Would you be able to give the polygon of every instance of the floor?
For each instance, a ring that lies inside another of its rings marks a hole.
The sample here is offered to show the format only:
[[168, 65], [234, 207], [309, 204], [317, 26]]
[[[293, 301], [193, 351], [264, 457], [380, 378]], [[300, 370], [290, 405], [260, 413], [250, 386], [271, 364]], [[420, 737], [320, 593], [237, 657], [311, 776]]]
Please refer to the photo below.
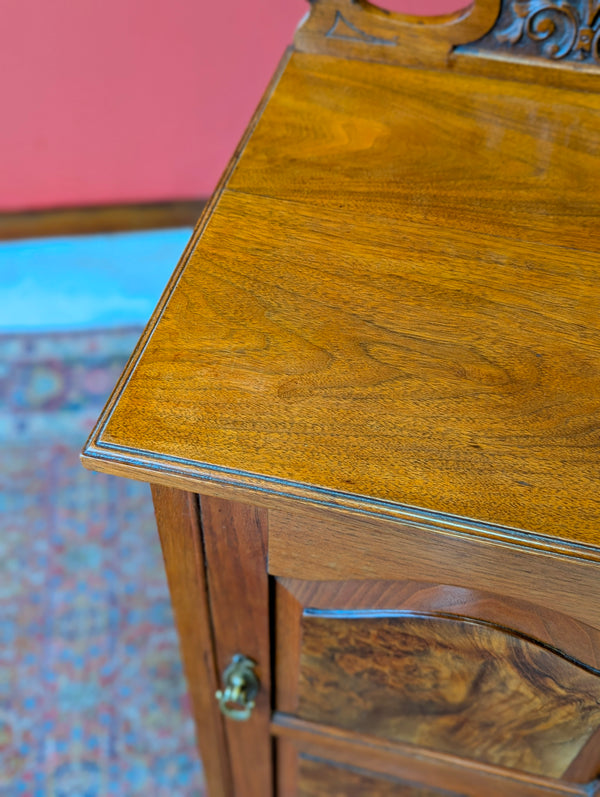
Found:
[[84, 471], [77, 458], [80, 450], [190, 234], [190, 229], [0, 243], [0, 797], [130, 797], [199, 797], [204, 793], [175, 631], [147, 485]]

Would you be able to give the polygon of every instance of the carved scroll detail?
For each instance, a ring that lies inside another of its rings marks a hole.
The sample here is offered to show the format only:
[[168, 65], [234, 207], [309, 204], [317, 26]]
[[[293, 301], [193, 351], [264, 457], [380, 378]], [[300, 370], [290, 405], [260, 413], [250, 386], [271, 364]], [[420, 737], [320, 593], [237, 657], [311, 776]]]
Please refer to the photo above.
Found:
[[449, 15], [430, 18], [404, 15], [384, 11], [368, 0], [311, 0], [312, 12], [297, 34], [295, 44], [299, 50], [403, 64], [445, 67], [451, 62], [453, 53], [480, 56], [493, 52], [499, 62], [525, 59], [575, 68], [581, 65], [594, 68], [600, 65], [600, 0], [473, 0], [470, 6]]
[[600, 0], [504, 0], [499, 20], [493, 31], [478, 43], [481, 49], [509, 50], [513, 54], [559, 60], [600, 63]]

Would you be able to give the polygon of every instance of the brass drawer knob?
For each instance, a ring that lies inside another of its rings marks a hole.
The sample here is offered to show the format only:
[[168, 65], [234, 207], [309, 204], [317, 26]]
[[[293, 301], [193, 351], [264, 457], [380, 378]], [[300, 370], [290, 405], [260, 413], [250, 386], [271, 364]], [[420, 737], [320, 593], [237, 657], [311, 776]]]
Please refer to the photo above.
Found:
[[223, 674], [224, 689], [215, 693], [221, 712], [228, 718], [239, 721], [244, 721], [250, 718], [260, 686], [259, 681], [254, 669], [256, 663], [241, 654], [236, 654]]

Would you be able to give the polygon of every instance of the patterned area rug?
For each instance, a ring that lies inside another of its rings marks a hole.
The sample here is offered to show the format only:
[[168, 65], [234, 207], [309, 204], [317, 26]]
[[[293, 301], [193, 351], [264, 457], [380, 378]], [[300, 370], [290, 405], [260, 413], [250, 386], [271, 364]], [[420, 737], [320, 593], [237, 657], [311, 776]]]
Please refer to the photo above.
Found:
[[186, 797], [203, 795], [203, 787], [148, 485], [86, 472], [79, 463], [78, 453], [139, 334], [138, 328], [103, 331], [0, 336], [0, 797], [127, 797], [131, 795]]

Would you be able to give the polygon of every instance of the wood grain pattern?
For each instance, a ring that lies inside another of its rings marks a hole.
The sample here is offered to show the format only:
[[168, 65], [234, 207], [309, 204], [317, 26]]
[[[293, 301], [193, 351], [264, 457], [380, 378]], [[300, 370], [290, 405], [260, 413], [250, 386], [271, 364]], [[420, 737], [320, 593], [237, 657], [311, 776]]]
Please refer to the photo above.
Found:
[[293, 742], [286, 738], [279, 738], [275, 740], [276, 760], [277, 790], [277, 797], [297, 797], [298, 775], [298, 752], [296, 747]]
[[[284, 627], [281, 656], [277, 657], [295, 690], [297, 678], [291, 658], [299, 650], [300, 642], [293, 639], [300, 633], [299, 621], [303, 608], [338, 610], [401, 610], [419, 613], [451, 615], [483, 621], [513, 630], [552, 647], [559, 646], [562, 652], [600, 672], [600, 631], [567, 615], [546, 606], [485, 591], [425, 582], [372, 580], [324, 581], [308, 581], [293, 579], [277, 579], [277, 606], [291, 604], [293, 609], [281, 609], [282, 615], [276, 627]], [[295, 711], [278, 701], [277, 708], [285, 712]]]
[[155, 485], [151, 488], [175, 619], [179, 637], [183, 664], [190, 695], [197, 736], [206, 782], [210, 797], [234, 797], [233, 785], [231, 780], [229, 754], [222, 719], [214, 698], [218, 678], [206, 581], [197, 496], [174, 489]]
[[514, 795], [520, 797], [596, 797], [600, 792], [600, 783], [596, 780], [587, 784], [576, 784], [523, 773], [428, 750], [414, 745], [386, 742], [356, 731], [349, 731], [313, 723], [283, 714], [275, 714], [271, 728], [279, 743], [284, 740], [305, 754], [372, 771], [435, 789], [450, 790], [466, 797], [506, 797]]
[[600, 769], [598, 765], [600, 758], [600, 726], [588, 739], [564, 774], [564, 779], [568, 781], [579, 782], [583, 783], [597, 776]]
[[278, 579], [274, 579], [275, 585], [274, 591], [275, 607], [275, 637], [274, 641], [275, 659], [275, 675], [274, 708], [278, 711], [291, 714], [296, 712], [298, 700], [298, 688], [301, 644], [301, 628], [303, 608], [303, 602]]
[[600, 676], [572, 663], [557, 653], [527, 639], [485, 624], [406, 614], [382, 616], [372, 612], [348, 613], [307, 610], [304, 617], [300, 674], [298, 715], [303, 719], [352, 730], [359, 727], [366, 734], [401, 741], [535, 774], [561, 778], [600, 724]]
[[543, 551], [525, 550], [500, 540], [477, 540], [457, 531], [453, 533], [368, 517], [348, 516], [323, 510], [298, 510], [293, 512], [272, 509], [269, 514], [269, 572], [275, 576], [316, 581], [327, 580], [405, 580], [409, 578], [490, 592], [552, 609], [600, 630], [600, 570], [597, 562], [570, 557], [559, 556]]
[[[246, 150], [243, 161], [229, 183], [228, 188], [272, 198], [307, 202], [314, 208], [348, 213], [341, 238], [346, 241], [350, 224], [373, 218], [363, 243], [388, 239], [388, 257], [392, 256], [397, 240], [416, 235], [410, 263], [423, 257], [433, 270], [436, 260], [429, 247], [437, 248], [437, 230], [489, 234], [502, 240], [492, 242], [460, 235], [447, 256], [454, 256], [454, 246], [467, 247], [475, 261], [495, 254], [488, 264], [502, 283], [506, 266], [520, 258], [506, 241], [557, 245], [597, 252], [598, 240], [595, 175], [600, 103], [598, 93], [539, 86], [487, 77], [421, 69], [411, 69], [295, 53]], [[564, 251], [549, 257], [544, 272], [564, 269], [572, 256]], [[351, 261], [354, 241], [331, 249]], [[374, 223], [383, 216], [401, 225], [396, 233]], [[537, 253], [525, 245], [522, 266]], [[331, 192], [328, 169], [335, 174], [336, 190]], [[528, 271], [519, 267], [521, 281]]]
[[298, 789], [295, 793], [299, 797], [322, 797], [327, 794], [333, 797], [401, 797], [452, 797], [451, 793], [404, 783], [396, 779], [386, 779], [356, 768], [343, 767], [324, 760], [301, 755], [299, 763]]
[[480, 53], [488, 51], [518, 58], [545, 58], [571, 67], [584, 65], [597, 68], [600, 63], [600, 20], [598, 3], [587, 0], [571, 0], [559, 3], [549, 0], [503, 0], [501, 12], [495, 25], [473, 48], [465, 47]]
[[310, 15], [296, 33], [295, 46], [299, 51], [325, 53], [346, 58], [357, 58], [396, 64], [445, 65], [453, 45], [478, 39], [489, 31], [498, 15], [501, 0], [479, 0], [465, 5], [465, 9], [445, 16], [431, 17], [420, 17], [388, 12], [364, 0], [319, 0], [314, 4]]
[[272, 793], [273, 765], [269, 732], [271, 696], [269, 607], [269, 589], [266, 568], [266, 513], [254, 507], [203, 496], [200, 503], [212, 621], [214, 628], [215, 646], [220, 674], [224, 671], [235, 654], [242, 654], [256, 662], [260, 688], [251, 717], [243, 722], [226, 719], [225, 726], [230, 753], [235, 797], [264, 797]]
[[[348, 611], [364, 609], [373, 611], [398, 610], [423, 613], [453, 615], [461, 619], [468, 617], [511, 629], [554, 648], [558, 646], [562, 652], [598, 671], [600, 654], [598, 631], [561, 613], [546, 607], [481, 591], [409, 581], [309, 581], [276, 578], [276, 710], [295, 715], [298, 709], [298, 691], [301, 645], [301, 619], [303, 607]], [[585, 783], [595, 777], [600, 757], [600, 732], [592, 733], [564, 774], [565, 779]], [[282, 776], [289, 777], [290, 758], [288, 754]], [[321, 555], [327, 555], [322, 548]]]
[[[257, 489], [293, 490], [286, 485], [304, 484], [315, 501], [321, 498], [310, 486], [484, 521], [595, 545], [600, 526], [598, 416], [600, 281], [593, 252], [599, 248], [594, 151], [600, 144], [600, 97], [590, 94], [535, 97], [531, 88], [499, 81], [490, 95], [489, 81], [422, 72], [393, 77], [394, 68], [295, 55], [263, 117], [211, 220], [98, 443], [97, 454], [108, 457], [141, 448], [161, 473], [167, 467], [233, 481], [236, 473], [252, 474]], [[568, 97], [575, 118], [567, 138], [562, 114]], [[389, 138], [402, 142], [402, 157], [389, 158]], [[331, 193], [327, 174], [334, 169], [339, 192]], [[274, 151], [267, 139], [279, 130]], [[435, 136], [430, 126], [434, 93]]]
[[[319, 0], [313, 3], [312, 12], [296, 33], [295, 44], [299, 51], [334, 55], [343, 58], [398, 64], [460, 69], [466, 66], [476, 72], [510, 77], [534, 82], [598, 86], [600, 57], [600, 20], [597, 3], [581, 0], [477, 0], [456, 13], [438, 17], [420, 17], [389, 12], [365, 0]], [[515, 66], [525, 67], [521, 75]]]
[[[210, 617], [197, 516], [172, 490], [154, 491], [195, 706], [207, 705], [207, 731], [217, 737], [216, 793], [268, 797], [275, 781], [281, 793], [298, 791], [297, 752], [372, 776], [473, 797], [598, 795], [600, 683], [597, 667], [600, 626], [600, 336], [599, 209], [600, 94], [589, 64], [555, 70], [552, 59], [504, 57], [463, 45], [493, 28], [501, 0], [478, 0], [458, 14], [428, 22], [381, 12], [364, 0], [316, 0], [293, 53], [254, 118], [86, 449], [84, 461], [94, 467], [201, 492]], [[255, 714], [246, 725], [223, 724], [207, 700], [207, 685], [238, 651], [257, 660], [263, 687]], [[513, 9], [552, 39], [547, 0], [525, 0]], [[208, 680], [201, 686], [193, 655], [202, 654]], [[279, 771], [273, 772], [271, 732], [277, 738]], [[596, 15], [587, 20], [594, 58]], [[385, 582], [354, 590], [351, 580]], [[267, 526], [269, 572], [280, 580], [269, 596]], [[305, 602], [321, 602], [300, 620]], [[362, 616], [338, 617], [350, 605]], [[277, 675], [271, 696], [271, 654]], [[527, 28], [514, 43], [529, 45]]]

